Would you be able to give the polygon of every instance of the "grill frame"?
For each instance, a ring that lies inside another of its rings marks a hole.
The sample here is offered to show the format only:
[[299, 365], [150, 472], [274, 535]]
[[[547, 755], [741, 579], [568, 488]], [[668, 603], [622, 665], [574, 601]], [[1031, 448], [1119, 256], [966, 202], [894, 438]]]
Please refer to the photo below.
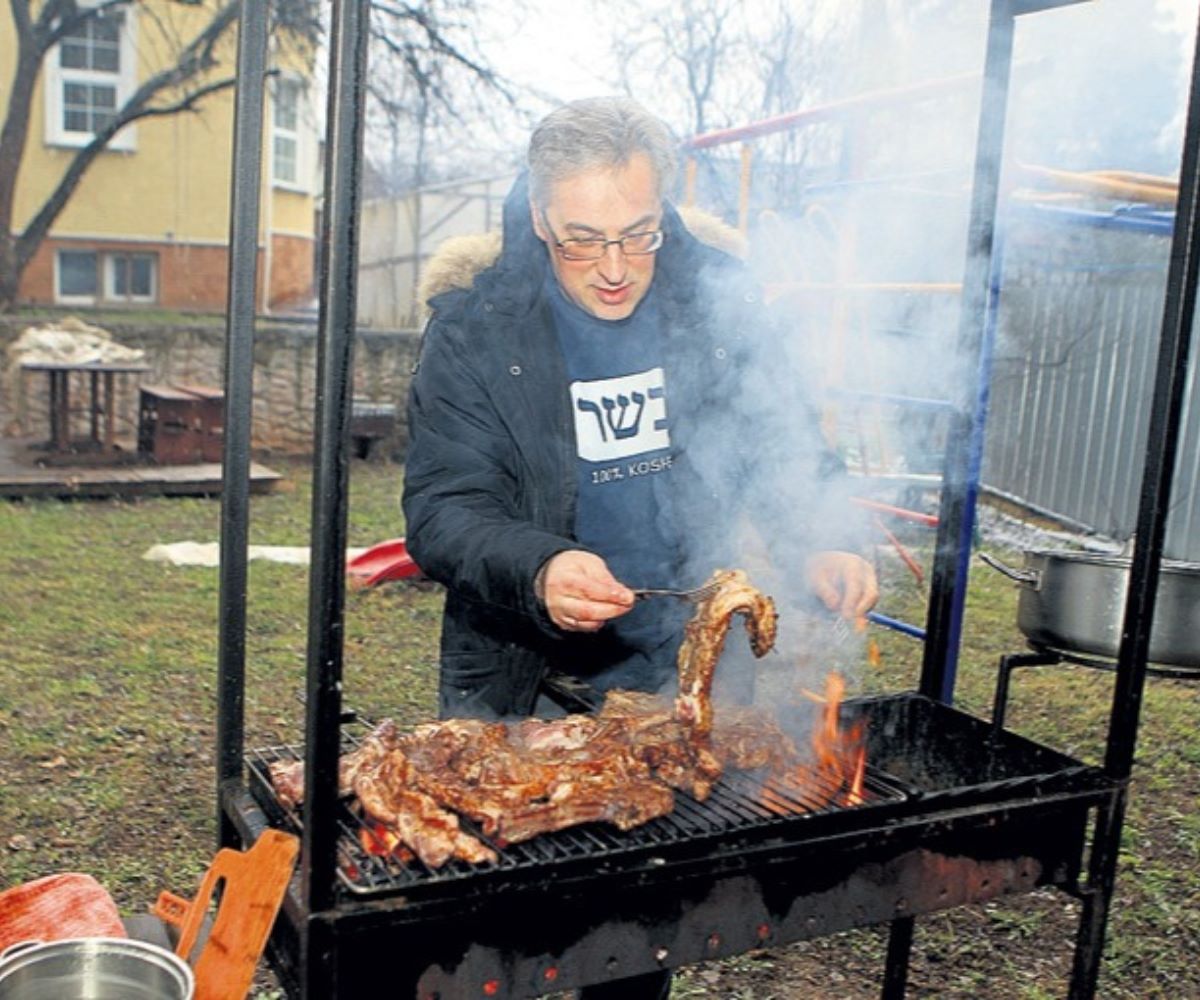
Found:
[[[1200, 63], [1193, 66], [1177, 215], [1130, 581], [1103, 771], [1072, 771], [988, 784], [989, 801], [954, 800], [952, 787], [920, 800], [926, 808], [873, 827], [854, 826], [732, 859], [729, 871], [713, 864], [676, 865], [672, 894], [634, 886], [634, 909], [602, 899], [567, 900], [533, 884], [473, 900], [409, 902], [402, 894], [364, 903], [337, 903], [335, 802], [341, 689], [351, 361], [353, 344], [358, 190], [369, 0], [333, 0], [322, 268], [314, 474], [305, 759], [311, 778], [300, 867], [273, 933], [270, 955], [289, 993], [316, 998], [364, 996], [385, 977], [430, 997], [479, 996], [478, 969], [488, 970], [483, 992], [538, 993], [548, 986], [546, 956], [529, 955], [510, 908], [519, 908], [571, 964], [553, 988], [626, 976], [645, 966], [648, 937], [626, 923], [678, 931], [683, 947], [668, 951], [669, 964], [734, 953], [756, 943], [733, 934], [697, 951], [692, 916], [726, 912], [757, 898], [770, 912], [808, 908], [815, 925], [786, 923], [780, 942], [890, 919], [891, 933], [882, 991], [886, 1000], [903, 996], [915, 913], [1027, 887], [1029, 872], [1083, 899], [1070, 988], [1070, 1000], [1086, 1000], [1095, 994], [1132, 767], [1200, 273]], [[227, 344], [217, 739], [219, 844], [250, 844], [268, 819], [246, 787], [244, 772], [245, 591], [257, 215], [261, 146], [268, 16], [249, 0], [241, 0]], [[1006, 101], [1016, 18], [1082, 0], [991, 0], [959, 341], [965, 358], [985, 363], [995, 316], [994, 240]], [[987, 392], [983, 382], [967, 389], [953, 412], [919, 691], [944, 703], [952, 700]], [[414, 973], [412, 956], [426, 946], [439, 971], [432, 980]], [[518, 936], [472, 962], [472, 938], [486, 946], [501, 930]], [[1087, 883], [1077, 884], [1088, 822], [1095, 810]], [[438, 911], [473, 902], [466, 920]], [[816, 905], [839, 914], [837, 924], [819, 922]], [[925, 883], [946, 886], [946, 893], [924, 894]], [[912, 884], [918, 904], [896, 891]], [[759, 898], [745, 881], [761, 876]]]

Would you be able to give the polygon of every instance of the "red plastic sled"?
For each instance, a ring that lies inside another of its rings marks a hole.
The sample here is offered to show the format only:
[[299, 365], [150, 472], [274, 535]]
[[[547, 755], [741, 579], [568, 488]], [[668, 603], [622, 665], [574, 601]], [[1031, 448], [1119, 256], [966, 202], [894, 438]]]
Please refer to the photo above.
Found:
[[421, 571], [408, 553], [404, 537], [377, 543], [347, 562], [347, 574], [354, 583], [366, 588], [390, 580], [417, 578], [421, 576]]

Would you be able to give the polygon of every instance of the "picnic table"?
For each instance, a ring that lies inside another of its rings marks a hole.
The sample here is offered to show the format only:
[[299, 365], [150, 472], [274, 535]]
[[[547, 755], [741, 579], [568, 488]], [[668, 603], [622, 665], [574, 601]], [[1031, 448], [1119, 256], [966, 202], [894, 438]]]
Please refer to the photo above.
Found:
[[89, 361], [83, 362], [26, 361], [21, 363], [22, 371], [47, 373], [49, 389], [50, 450], [59, 453], [71, 452], [70, 427], [70, 399], [71, 375], [84, 372], [89, 376], [90, 390], [90, 440], [93, 445], [106, 451], [112, 450], [114, 442], [114, 383], [117, 375], [144, 373], [150, 370], [148, 365], [138, 362]]

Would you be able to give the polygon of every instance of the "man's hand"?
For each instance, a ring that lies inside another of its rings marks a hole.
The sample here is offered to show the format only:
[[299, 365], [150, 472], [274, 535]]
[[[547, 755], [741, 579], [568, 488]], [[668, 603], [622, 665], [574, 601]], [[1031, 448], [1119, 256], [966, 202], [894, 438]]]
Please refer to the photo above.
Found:
[[823, 551], [810, 556], [806, 566], [806, 578], [816, 596], [830, 609], [845, 618], [857, 621], [873, 607], [879, 596], [878, 586], [874, 569], [868, 561], [854, 554], [841, 551]]
[[578, 632], [596, 632], [607, 621], [626, 613], [633, 605], [635, 599], [632, 591], [613, 577], [604, 560], [595, 554], [580, 550], [566, 550], [555, 555], [544, 564], [535, 581], [538, 596], [545, 605], [552, 621], [561, 629]]

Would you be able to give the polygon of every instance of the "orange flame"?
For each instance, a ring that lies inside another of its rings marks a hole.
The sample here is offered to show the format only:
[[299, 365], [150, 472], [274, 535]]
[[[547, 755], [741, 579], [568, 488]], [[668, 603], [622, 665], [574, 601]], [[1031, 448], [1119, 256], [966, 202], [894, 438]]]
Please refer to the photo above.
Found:
[[840, 719], [840, 707], [845, 694], [845, 681], [839, 673], [832, 671], [826, 677], [824, 697], [805, 690], [806, 696], [822, 704], [820, 722], [814, 729], [812, 739], [814, 762], [810, 767], [799, 769], [798, 778], [816, 779], [822, 786], [836, 790], [829, 800], [832, 804], [856, 806], [864, 802], [863, 787], [866, 765], [865, 720], [860, 719], [843, 729]]
[[403, 844], [399, 835], [381, 823], [375, 822], [369, 827], [360, 827], [358, 832], [360, 844], [365, 852], [369, 855], [384, 857], [393, 857], [403, 862], [410, 860], [413, 856], [411, 851]]

